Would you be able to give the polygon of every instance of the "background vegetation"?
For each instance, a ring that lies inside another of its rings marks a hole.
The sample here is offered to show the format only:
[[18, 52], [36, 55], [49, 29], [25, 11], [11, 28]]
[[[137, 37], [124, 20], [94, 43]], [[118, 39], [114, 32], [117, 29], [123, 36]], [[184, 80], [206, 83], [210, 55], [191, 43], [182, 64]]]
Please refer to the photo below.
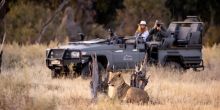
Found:
[[[65, 15], [65, 7], [72, 7], [73, 11], [72, 14], [74, 15], [73, 19], [87, 36], [87, 40], [88, 39], [99, 37], [106, 37], [107, 30], [110, 28], [114, 29], [118, 34], [123, 36], [128, 35], [133, 35], [137, 27], [137, 23], [141, 20], [146, 20], [149, 27], [152, 27], [153, 22], [157, 19], [162, 20], [167, 27], [172, 20], [182, 20], [188, 15], [196, 15], [200, 17], [205, 24], [205, 31], [204, 44], [208, 45], [212, 45], [220, 42], [219, 23], [220, 25], [220, 11], [218, 10], [220, 7], [220, 1], [214, 0], [181, 0], [183, 1], [175, 0], [107, 0], [71, 0], [67, 5], [66, 4], [49, 25], [46, 30], [42, 38], [41, 43], [48, 43], [52, 40], [56, 39], [61, 42], [65, 40], [62, 39], [68, 38], [68, 34], [65, 28], [60, 29], [62, 24], [62, 20]], [[8, 36], [6, 40], [8, 42], [19, 42], [19, 44], [34, 43], [36, 42], [39, 36], [39, 33], [46, 21], [52, 16], [55, 11], [63, 2], [69, 0], [7, 0], [3, 8], [1, 8], [0, 21], [1, 21], [0, 29], [1, 29], [0, 35], [2, 36], [4, 25]], [[79, 27], [74, 27], [73, 30], [77, 28]], [[1, 22], [5, 22], [5, 25]]]

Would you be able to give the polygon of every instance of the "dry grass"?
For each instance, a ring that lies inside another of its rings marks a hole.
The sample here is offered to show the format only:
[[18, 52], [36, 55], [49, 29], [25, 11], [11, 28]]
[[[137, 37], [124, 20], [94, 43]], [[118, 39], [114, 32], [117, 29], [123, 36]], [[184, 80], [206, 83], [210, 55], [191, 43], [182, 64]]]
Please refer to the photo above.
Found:
[[[99, 99], [96, 104], [92, 103], [90, 99], [89, 80], [82, 80], [81, 78], [71, 79], [56, 79], [52, 80], [50, 77], [50, 70], [46, 68], [44, 60], [45, 60], [45, 49], [48, 47], [44, 45], [39, 45], [19, 46], [16, 44], [6, 45], [3, 57], [3, 68], [2, 73], [0, 76], [0, 110], [16, 110], [14, 109], [22, 110], [26, 109], [27, 110], [48, 110], [52, 109], [63, 110], [79, 110], [83, 109], [110, 110], [119, 110], [123, 109], [130, 110], [136, 109], [140, 110], [153, 109], [169, 110], [172, 109], [181, 110], [198, 109], [198, 110], [202, 109], [207, 110], [213, 109], [220, 110], [220, 71], [219, 67], [220, 63], [220, 46], [215, 46], [211, 48], [205, 48], [203, 49], [206, 68], [205, 71], [199, 72], [194, 72], [190, 70], [183, 74], [177, 73], [171, 73], [166, 71], [161, 68], [151, 67], [149, 69], [149, 74], [151, 74], [149, 85], [145, 89], [149, 92], [151, 103], [142, 105], [122, 103], [118, 101], [108, 99], [105, 95], [99, 95]], [[129, 73], [123, 75], [128, 83], [129, 80]]]

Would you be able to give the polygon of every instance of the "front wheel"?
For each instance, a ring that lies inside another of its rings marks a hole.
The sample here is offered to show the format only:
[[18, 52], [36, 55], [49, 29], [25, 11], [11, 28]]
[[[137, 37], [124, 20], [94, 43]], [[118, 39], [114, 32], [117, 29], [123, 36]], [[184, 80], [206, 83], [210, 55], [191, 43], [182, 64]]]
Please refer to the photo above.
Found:
[[60, 70], [56, 70], [54, 68], [51, 72], [51, 77], [54, 78], [58, 78], [59, 77], [61, 73]]

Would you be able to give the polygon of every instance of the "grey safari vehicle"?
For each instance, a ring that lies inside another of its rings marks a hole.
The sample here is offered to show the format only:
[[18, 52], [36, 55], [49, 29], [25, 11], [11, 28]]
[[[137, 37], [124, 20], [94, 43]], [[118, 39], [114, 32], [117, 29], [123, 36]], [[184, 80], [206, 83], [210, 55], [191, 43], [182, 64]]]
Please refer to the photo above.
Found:
[[195, 70], [202, 70], [204, 69], [202, 57], [202, 40], [203, 26], [203, 22], [200, 22], [198, 18], [193, 16], [189, 16], [185, 21], [171, 22], [167, 30], [168, 36], [159, 42], [155, 41], [143, 42], [141, 43], [137, 42], [135, 36], [127, 37], [118, 37], [113, 43], [107, 39], [95, 39], [87, 41], [71, 42], [66, 45], [62, 45], [55, 48], [51, 48], [46, 50], [46, 64], [48, 68], [52, 70], [52, 78], [57, 77], [63, 74], [67, 75], [70, 74], [86, 76], [91, 76], [91, 61], [92, 63], [91, 55], [96, 53], [97, 57], [99, 71], [104, 71], [108, 68], [109, 69], [117, 70], [124, 69], [133, 69], [137, 63], [143, 62], [146, 53], [148, 57], [146, 61], [150, 64], [154, 64], [164, 66], [168, 66], [173, 68], [180, 69], [180, 68], [185, 70], [191, 68]]

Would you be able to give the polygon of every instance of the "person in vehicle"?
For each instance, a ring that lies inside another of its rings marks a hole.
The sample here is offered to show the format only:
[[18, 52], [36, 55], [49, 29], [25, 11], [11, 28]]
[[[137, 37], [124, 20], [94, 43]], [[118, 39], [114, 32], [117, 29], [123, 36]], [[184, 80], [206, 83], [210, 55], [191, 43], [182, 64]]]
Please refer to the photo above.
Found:
[[165, 28], [161, 25], [163, 25], [163, 23], [157, 20], [156, 21], [154, 26], [149, 32], [149, 39], [147, 40], [154, 41], [162, 41], [163, 38], [167, 37], [167, 33]]
[[114, 33], [112, 29], [110, 29], [108, 30], [109, 36], [108, 40], [110, 44], [121, 44], [122, 42], [122, 40]]
[[138, 41], [141, 40], [145, 41], [145, 43], [149, 35], [148, 28], [146, 23], [147, 22], [143, 20], [139, 22], [141, 23], [138, 24], [138, 28], [135, 33], [136, 38]]

